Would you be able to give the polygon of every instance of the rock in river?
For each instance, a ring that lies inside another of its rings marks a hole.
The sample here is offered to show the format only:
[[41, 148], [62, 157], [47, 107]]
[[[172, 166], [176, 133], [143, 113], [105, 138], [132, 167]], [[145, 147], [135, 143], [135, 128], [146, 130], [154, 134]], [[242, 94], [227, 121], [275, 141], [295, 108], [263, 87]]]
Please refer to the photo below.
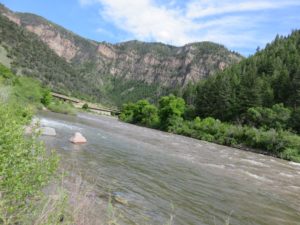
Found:
[[75, 143], [73, 144], [77, 144], [86, 143], [87, 141], [86, 139], [81, 133], [77, 132], [70, 138], [70, 142]]
[[118, 192], [114, 192], [112, 195], [112, 199], [116, 202], [123, 205], [128, 205], [128, 201], [123, 193]]

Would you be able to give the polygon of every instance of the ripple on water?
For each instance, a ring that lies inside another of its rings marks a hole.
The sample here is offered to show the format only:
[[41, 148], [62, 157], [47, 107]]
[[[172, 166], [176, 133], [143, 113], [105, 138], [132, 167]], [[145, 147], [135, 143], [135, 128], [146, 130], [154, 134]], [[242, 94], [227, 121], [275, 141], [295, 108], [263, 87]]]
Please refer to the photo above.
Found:
[[[173, 223], [178, 225], [193, 224], [214, 224], [214, 219], [207, 221], [205, 217], [216, 218], [215, 224], [224, 224], [224, 218], [227, 218], [229, 210], [236, 210], [231, 219], [230, 224], [236, 225], [241, 224], [284, 224], [289, 225], [296, 224], [299, 220], [299, 198], [300, 184], [298, 180], [300, 173], [300, 163], [288, 163], [288, 162], [254, 154], [249, 152], [228, 148], [156, 131], [139, 128], [102, 117], [97, 118], [97, 123], [86, 122], [73, 117], [65, 121], [58, 116], [57, 121], [44, 120], [45, 124], [56, 127], [67, 127], [59, 130], [63, 138], [51, 139], [51, 146], [57, 146], [59, 151], [63, 153], [64, 161], [70, 165], [75, 165], [77, 169], [84, 174], [83, 178], [99, 184], [98, 193], [111, 193], [123, 199], [130, 204], [126, 207], [120, 204], [116, 204], [117, 209], [121, 210], [124, 219], [121, 219], [120, 224], [124, 221], [133, 221], [129, 224], [144, 224], [145, 220], [140, 215], [149, 217], [149, 224], [163, 224], [170, 216], [169, 203], [173, 202], [176, 213]], [[69, 143], [65, 138], [71, 134], [70, 129], [77, 129], [80, 125], [85, 133], [91, 135], [85, 151], [73, 151], [84, 146], [75, 146]], [[101, 139], [101, 135], [107, 137], [106, 142]], [[172, 142], [179, 143], [179, 146], [171, 145]], [[289, 177], [294, 174], [294, 178]]]
[[281, 172], [280, 171], [279, 175], [290, 178], [293, 178], [295, 176], [290, 174], [289, 174]]
[[214, 164], [208, 163], [201, 163], [201, 165], [209, 167], [221, 169], [225, 169], [225, 165]]
[[300, 190], [300, 187], [298, 186], [291, 185], [289, 186], [288, 187], [288, 188], [296, 190]]
[[99, 138], [106, 139], [108, 138], [100, 133], [97, 133], [98, 134], [96, 135], [101, 137]]
[[272, 180], [268, 179], [263, 176], [260, 176], [256, 174], [251, 173], [247, 171], [243, 171], [243, 173], [244, 173], [250, 177], [251, 177], [257, 180], [261, 181], [268, 182], [272, 183]]
[[186, 160], [194, 162], [195, 158], [191, 155], [183, 154], [185, 155], [181, 155], [181, 158]]
[[240, 161], [246, 162], [253, 165], [264, 167], [270, 167], [264, 164], [265, 163], [260, 162], [250, 159], [241, 159]]

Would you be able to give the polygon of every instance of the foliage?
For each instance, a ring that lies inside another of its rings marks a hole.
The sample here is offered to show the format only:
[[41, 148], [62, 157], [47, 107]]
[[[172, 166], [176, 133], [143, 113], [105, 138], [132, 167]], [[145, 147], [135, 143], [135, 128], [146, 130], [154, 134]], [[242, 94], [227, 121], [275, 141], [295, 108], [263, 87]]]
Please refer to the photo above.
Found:
[[291, 118], [291, 110], [287, 108], [284, 107], [283, 104], [277, 104], [273, 106], [272, 107], [272, 108], [261, 107], [257, 107], [249, 108], [246, 113], [245, 116], [246, 123], [252, 126], [259, 127], [263, 127], [268, 129], [272, 128], [279, 129], [285, 129], [288, 127], [290, 118]]
[[290, 121], [290, 127], [291, 127], [300, 134], [300, 107], [299, 107], [295, 109], [292, 113]]
[[175, 96], [171, 94], [171, 95], [160, 98], [159, 103], [159, 115], [161, 122], [161, 127], [163, 130], [167, 130], [168, 128], [172, 123], [172, 121], [176, 120], [177, 118], [181, 118], [185, 111], [185, 102], [182, 98], [178, 97]]
[[49, 181], [57, 167], [58, 159], [54, 152], [47, 152], [43, 144], [37, 140], [37, 135], [24, 136], [24, 126], [29, 124], [32, 118], [35, 108], [39, 106], [44, 98], [44, 103], [49, 99], [47, 96], [49, 91], [43, 88], [39, 82], [31, 78], [17, 76], [0, 63], [0, 72], [1, 88], [4, 87], [4, 90], [9, 90], [7, 98], [0, 98], [0, 218], [1, 224], [19, 224], [24, 222], [24, 216], [26, 216], [40, 197], [41, 190]]
[[52, 95], [49, 89], [45, 89], [42, 96], [41, 101], [42, 104], [46, 106], [50, 106], [49, 105], [53, 100]]
[[289, 132], [285, 131], [277, 131], [274, 129], [267, 130], [263, 129], [259, 129], [252, 127], [235, 125], [227, 124], [213, 118], [206, 118], [202, 120], [198, 117], [193, 121], [183, 121], [180, 125], [172, 126], [172, 132], [207, 141], [229, 146], [246, 148], [259, 149], [269, 154], [289, 160], [300, 161], [300, 137]]
[[[50, 90], [42, 87], [41, 83], [37, 80], [29, 77], [17, 76], [14, 74], [0, 63], [0, 78], [2, 77], [4, 80], [3, 84], [7, 87], [11, 87], [10, 100], [11, 104], [19, 105], [25, 108], [31, 107], [32, 108], [41, 108], [42, 104], [47, 107], [53, 107], [55, 103], [52, 97]], [[66, 110], [69, 110], [69, 105]]]
[[87, 110], [89, 107], [87, 103], [84, 103], [82, 107], [82, 109]]
[[122, 106], [123, 103], [133, 102], [146, 98], [150, 98], [155, 101], [160, 97], [160, 95], [166, 92], [166, 90], [162, 89], [161, 91], [158, 86], [159, 85], [149, 84], [145, 83], [145, 82], [133, 80], [126, 80], [119, 78], [109, 76], [105, 76], [103, 80], [104, 80], [105, 84], [103, 87], [102, 91], [102, 95], [107, 96], [109, 96], [109, 100], [114, 103], [118, 106]]
[[8, 79], [13, 77], [13, 73], [6, 67], [0, 63], [0, 72], [1, 76], [2, 76], [6, 79]]
[[158, 110], [155, 105], [150, 104], [147, 100], [141, 100], [134, 104], [132, 103], [125, 104], [120, 115], [120, 119], [123, 121], [132, 123], [137, 124], [144, 125], [150, 127], [155, 127], [159, 123]]
[[26, 206], [26, 202], [29, 198], [34, 197], [49, 180], [56, 168], [57, 162], [57, 157], [52, 153], [48, 156], [42, 143], [38, 142], [35, 137], [24, 137], [24, 129], [22, 125], [25, 117], [27, 120], [27, 112], [20, 107], [1, 104], [0, 107], [0, 164], [0, 176], [1, 202], [4, 203], [1, 207], [1, 212], [0, 216], [3, 221], [13, 220], [14, 221], [18, 221], [18, 216]]
[[[19, 105], [24, 107], [24, 111], [21, 113], [25, 114], [27, 108], [40, 108], [42, 104], [47, 107], [50, 111], [66, 114], [75, 114], [75, 108], [71, 104], [62, 102], [54, 99], [53, 98], [49, 89], [42, 87], [41, 83], [37, 80], [32, 78], [14, 75], [10, 70], [0, 64], [0, 77], [2, 76], [5, 80], [5, 85], [9, 84], [12, 88], [12, 93], [10, 97], [11, 104]], [[4, 75], [9, 73], [9, 76]]]
[[40, 82], [32, 78], [24, 77], [17, 77], [14, 79], [13, 86], [14, 88], [13, 97], [23, 104], [41, 104], [41, 101], [43, 97], [44, 90], [41, 85]]
[[[238, 64], [233, 65], [224, 70], [213, 75], [195, 85], [188, 85], [184, 88], [182, 96], [189, 104], [195, 106], [197, 115], [204, 118], [211, 117], [230, 122], [238, 123], [243, 122], [246, 124], [261, 127], [281, 129], [293, 129], [299, 133], [299, 126], [297, 126], [297, 114], [300, 103], [300, 72], [299, 68], [300, 62], [300, 31], [296, 30], [286, 37], [281, 37], [277, 36], [273, 42], [267, 45], [265, 49], [257, 52], [255, 55], [243, 60]], [[289, 122], [290, 115], [293, 122]]]
[[191, 120], [195, 118], [196, 116], [196, 109], [194, 105], [188, 105], [187, 104], [186, 109], [184, 113], [184, 119], [189, 120]]
[[133, 103], [126, 103], [128, 104], [124, 104], [121, 111], [121, 114], [119, 115], [119, 119], [125, 122], [127, 122], [132, 123], [134, 119], [135, 104]]

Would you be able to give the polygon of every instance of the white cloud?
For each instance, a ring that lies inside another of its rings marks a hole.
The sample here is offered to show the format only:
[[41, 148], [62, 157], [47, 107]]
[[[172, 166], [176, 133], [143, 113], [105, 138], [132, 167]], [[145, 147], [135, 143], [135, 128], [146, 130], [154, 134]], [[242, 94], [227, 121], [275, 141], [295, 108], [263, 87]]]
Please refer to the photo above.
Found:
[[300, 5], [300, 1], [292, 0], [288, 1], [288, 0], [284, 1], [280, 0], [250, 0], [252, 1], [246, 0], [226, 0], [218, 1], [212, 0], [214, 1], [204, 0], [194, 0], [187, 4], [187, 18], [199, 18], [208, 16], [212, 16], [230, 13], [245, 12], [265, 10], [276, 9], [288, 6]]
[[176, 10], [170, 9], [164, 7], [156, 6], [151, 0], [131, 0], [127, 1], [121, 0], [98, 0], [102, 3], [103, 7], [100, 13], [106, 20], [114, 23], [117, 27], [130, 33], [138, 39], [147, 40], [153, 40], [176, 44], [182, 44], [192, 41], [188, 33], [196, 25]]
[[241, 13], [246, 12], [263, 11], [291, 6], [300, 5], [300, 0], [229, 0], [188, 0], [184, 3], [180, 2], [181, 7], [179, 8], [176, 0], [170, 0], [163, 4], [158, 4], [153, 0], [79, 0], [80, 4], [84, 6], [93, 4], [97, 2], [101, 5], [100, 13], [103, 18], [117, 27], [127, 32], [137, 39], [149, 41], [157, 41], [177, 45], [182, 45], [190, 42], [199, 41], [212, 41], [224, 44], [230, 47], [238, 47], [253, 43], [261, 44], [265, 41], [259, 37], [257, 29], [261, 23], [269, 19], [257, 13], [249, 17], [250, 13]]

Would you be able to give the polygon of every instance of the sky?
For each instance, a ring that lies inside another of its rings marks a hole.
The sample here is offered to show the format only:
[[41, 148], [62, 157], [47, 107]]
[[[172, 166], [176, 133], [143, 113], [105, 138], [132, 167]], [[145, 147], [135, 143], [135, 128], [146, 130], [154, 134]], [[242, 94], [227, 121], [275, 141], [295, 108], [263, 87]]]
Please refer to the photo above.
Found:
[[14, 11], [35, 13], [72, 31], [84, 37], [94, 40], [115, 43], [131, 40], [137, 40], [151, 42], [160, 42], [177, 46], [181, 46], [191, 42], [210, 41], [225, 45], [228, 48], [247, 56], [255, 53], [257, 47], [264, 48], [265, 45], [273, 40], [277, 34], [282, 35], [288, 35], [293, 29], [300, 29], [300, 0], [0, 0], [0, 2]]

